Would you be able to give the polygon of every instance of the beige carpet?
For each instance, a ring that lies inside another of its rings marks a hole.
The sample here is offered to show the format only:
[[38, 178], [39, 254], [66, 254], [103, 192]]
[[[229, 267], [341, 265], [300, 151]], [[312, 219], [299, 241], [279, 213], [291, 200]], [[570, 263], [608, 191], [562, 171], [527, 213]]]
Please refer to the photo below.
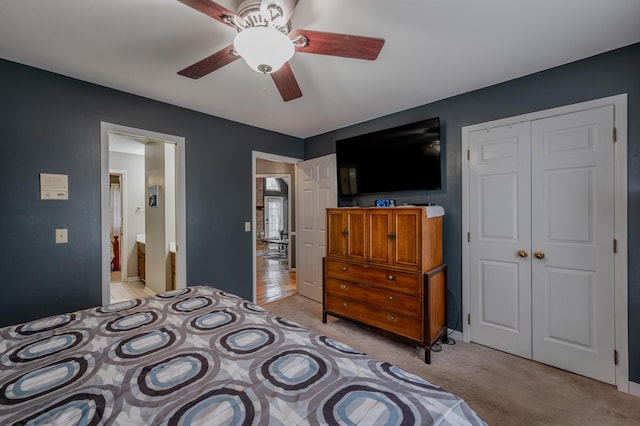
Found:
[[346, 321], [330, 317], [327, 324], [321, 324], [321, 304], [298, 295], [264, 305], [265, 309], [347, 344], [378, 359], [390, 362], [433, 383], [461, 397], [490, 425], [640, 425], [640, 398], [620, 392], [613, 386], [475, 344], [458, 342], [454, 345], [442, 345], [442, 352], [432, 353], [431, 365], [423, 364], [424, 351], [377, 335]]

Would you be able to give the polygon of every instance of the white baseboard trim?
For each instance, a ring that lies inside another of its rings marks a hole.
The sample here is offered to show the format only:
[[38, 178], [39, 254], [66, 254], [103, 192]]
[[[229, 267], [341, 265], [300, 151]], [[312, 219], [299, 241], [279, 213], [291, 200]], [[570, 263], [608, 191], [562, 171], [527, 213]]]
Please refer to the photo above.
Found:
[[454, 339], [454, 340], [462, 342], [463, 340], [463, 336], [462, 332], [456, 330], [448, 329], [448, 336]]
[[128, 282], [143, 281], [137, 276], [135, 277], [130, 277], [127, 279], [127, 283]]
[[629, 381], [629, 393], [632, 395], [640, 397], [640, 383], [636, 383], [631, 381]]
[[155, 293], [145, 285], [144, 289], [143, 290], [144, 292], [150, 296], [154, 296], [157, 294]]

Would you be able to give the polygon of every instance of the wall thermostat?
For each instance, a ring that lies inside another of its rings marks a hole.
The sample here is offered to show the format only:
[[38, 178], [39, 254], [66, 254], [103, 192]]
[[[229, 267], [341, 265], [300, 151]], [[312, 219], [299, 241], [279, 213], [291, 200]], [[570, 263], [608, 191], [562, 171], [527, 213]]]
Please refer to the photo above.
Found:
[[380, 199], [375, 201], [375, 206], [378, 207], [395, 207], [395, 200], [391, 199]]
[[68, 200], [69, 195], [68, 180], [68, 175], [64, 174], [58, 174], [40, 173], [40, 190], [41, 200]]

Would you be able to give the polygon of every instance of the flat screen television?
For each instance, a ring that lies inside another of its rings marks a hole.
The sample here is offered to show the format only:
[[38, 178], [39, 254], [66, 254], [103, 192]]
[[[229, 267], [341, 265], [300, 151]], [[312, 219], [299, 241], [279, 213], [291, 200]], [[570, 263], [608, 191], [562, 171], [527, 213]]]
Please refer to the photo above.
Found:
[[360, 194], [417, 190], [436, 190], [441, 188], [440, 133], [439, 117], [434, 118], [336, 141], [337, 166], [339, 194], [346, 196], [356, 196]]

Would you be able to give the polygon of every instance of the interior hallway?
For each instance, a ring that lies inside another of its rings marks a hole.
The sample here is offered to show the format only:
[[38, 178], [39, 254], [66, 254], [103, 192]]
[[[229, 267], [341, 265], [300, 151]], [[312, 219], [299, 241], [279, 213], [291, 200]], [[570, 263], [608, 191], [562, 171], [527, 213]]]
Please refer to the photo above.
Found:
[[257, 273], [256, 284], [256, 303], [260, 305], [267, 303], [297, 294], [296, 277], [295, 271], [288, 271], [288, 261], [265, 258], [261, 256], [256, 256], [256, 269]]

